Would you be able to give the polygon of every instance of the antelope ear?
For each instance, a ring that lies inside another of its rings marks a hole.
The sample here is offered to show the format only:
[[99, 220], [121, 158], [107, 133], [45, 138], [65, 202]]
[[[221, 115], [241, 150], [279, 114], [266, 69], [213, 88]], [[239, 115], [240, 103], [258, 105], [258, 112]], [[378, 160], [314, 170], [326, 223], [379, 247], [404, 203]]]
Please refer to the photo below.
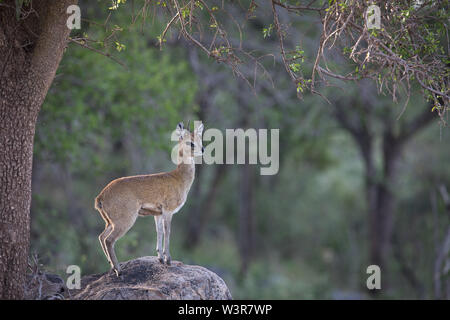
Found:
[[196, 128], [196, 133], [197, 135], [201, 135], [203, 131], [204, 127], [203, 123], [199, 123], [201, 124]]
[[183, 136], [185, 131], [183, 122], [179, 122], [177, 125], [176, 130], [176, 132], [180, 139]]

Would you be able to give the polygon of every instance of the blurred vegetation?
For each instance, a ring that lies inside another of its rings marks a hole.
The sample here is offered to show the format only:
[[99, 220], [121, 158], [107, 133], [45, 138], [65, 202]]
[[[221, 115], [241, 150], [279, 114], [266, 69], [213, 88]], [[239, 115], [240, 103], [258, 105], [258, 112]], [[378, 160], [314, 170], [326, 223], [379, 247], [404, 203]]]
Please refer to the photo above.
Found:
[[[332, 107], [321, 97], [308, 94], [300, 101], [289, 89], [291, 83], [276, 71], [282, 66], [267, 63], [278, 80], [276, 90], [260, 88], [254, 91], [232, 75], [231, 71], [192, 51], [192, 47], [181, 41], [174, 41], [161, 50], [153, 44], [163, 27], [155, 21], [143, 31], [138, 23], [120, 32], [121, 50], [112, 53], [126, 65], [127, 69], [108, 58], [76, 45], [69, 45], [39, 117], [36, 135], [33, 175], [32, 230], [31, 251], [38, 253], [46, 268], [64, 276], [67, 265], [78, 264], [84, 274], [104, 272], [110, 268], [97, 239], [104, 226], [101, 218], [94, 208], [94, 198], [110, 180], [123, 176], [171, 170], [170, 151], [173, 146], [169, 135], [180, 120], [203, 118], [206, 128], [280, 128], [280, 172], [274, 176], [259, 176], [259, 166], [250, 166], [253, 243], [248, 268], [243, 271], [239, 232], [240, 225], [245, 222], [239, 214], [242, 166], [228, 165], [225, 172], [219, 175], [217, 166], [197, 165], [197, 176], [185, 206], [174, 218], [171, 246], [172, 257], [185, 263], [202, 265], [218, 273], [230, 287], [234, 298], [274, 299], [370, 298], [366, 285], [368, 260], [368, 221], [363, 162], [359, 150], [352, 137], [333, 116]], [[391, 186], [395, 196], [393, 246], [388, 255], [389, 272], [387, 289], [377, 296], [387, 298], [436, 298], [434, 278], [437, 253], [449, 224], [449, 217], [438, 186], [450, 186], [448, 128], [440, 128], [436, 120], [420, 131], [402, 149], [395, 184]], [[155, 254], [156, 236], [153, 218], [140, 218], [135, 225], [115, 246], [119, 261]], [[380, 139], [376, 132], [388, 120], [399, 115], [403, 107], [402, 100], [395, 104], [389, 97], [379, 96], [369, 87], [377, 102], [375, 115], [363, 121], [374, 121], [375, 146], [379, 146]], [[186, 243], [191, 221], [208, 198], [211, 188], [218, 190], [208, 211], [202, 213], [206, 220], [200, 240], [193, 247]], [[348, 108], [353, 108], [354, 99], [364, 95], [364, 91], [352, 83], [341, 83], [326, 90], [326, 97], [344, 100]], [[396, 123], [400, 124], [426, 105], [418, 90], [408, 104], [408, 112]], [[85, 26], [81, 33], [89, 31], [90, 38], [103, 37], [105, 30]], [[121, 26], [129, 18], [129, 12], [118, 10], [113, 16]], [[85, 15], [104, 17], [97, 11], [87, 5]], [[262, 29], [256, 29], [255, 41], [266, 42]], [[216, 76], [221, 79], [213, 85], [208, 85]], [[375, 161], [381, 162], [378, 150]], [[448, 281], [448, 272], [441, 282]]]

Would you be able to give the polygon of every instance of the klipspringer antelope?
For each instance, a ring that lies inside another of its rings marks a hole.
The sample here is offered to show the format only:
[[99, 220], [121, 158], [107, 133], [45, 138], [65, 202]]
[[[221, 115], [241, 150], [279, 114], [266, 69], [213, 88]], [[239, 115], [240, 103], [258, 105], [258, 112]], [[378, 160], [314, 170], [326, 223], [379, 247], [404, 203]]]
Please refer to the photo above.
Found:
[[[159, 261], [170, 265], [171, 261], [169, 246], [172, 216], [181, 209], [185, 202], [195, 176], [195, 166], [194, 157], [203, 155], [202, 136], [203, 124], [199, 125], [192, 133], [180, 122], [175, 129], [178, 137], [178, 167], [172, 171], [153, 174], [124, 177], [114, 180], [107, 185], [95, 199], [95, 207], [105, 222], [105, 229], [99, 236], [101, 246], [112, 268], [119, 277], [120, 273], [120, 266], [117, 259], [114, 248], [116, 241], [124, 235], [134, 224], [138, 216], [154, 216], [157, 234], [157, 242], [156, 249]], [[164, 235], [164, 248], [162, 253], [161, 251]]]

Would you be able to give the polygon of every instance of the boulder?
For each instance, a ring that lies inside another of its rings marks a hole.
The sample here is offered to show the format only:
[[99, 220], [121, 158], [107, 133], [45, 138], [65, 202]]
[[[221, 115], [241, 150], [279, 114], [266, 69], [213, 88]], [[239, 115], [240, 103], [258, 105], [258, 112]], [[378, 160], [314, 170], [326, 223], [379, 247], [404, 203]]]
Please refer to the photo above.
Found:
[[101, 274], [85, 276], [81, 280], [81, 288], [78, 290], [70, 290], [67, 298], [77, 300], [162, 300], [173, 299], [182, 300], [187, 299], [200, 300], [204, 299], [211, 300], [221, 300], [232, 299], [230, 292], [225, 283], [217, 274], [201, 266], [186, 265], [174, 260], [170, 266], [160, 263], [156, 257], [147, 256], [121, 263], [121, 274], [119, 278], [111, 271]]

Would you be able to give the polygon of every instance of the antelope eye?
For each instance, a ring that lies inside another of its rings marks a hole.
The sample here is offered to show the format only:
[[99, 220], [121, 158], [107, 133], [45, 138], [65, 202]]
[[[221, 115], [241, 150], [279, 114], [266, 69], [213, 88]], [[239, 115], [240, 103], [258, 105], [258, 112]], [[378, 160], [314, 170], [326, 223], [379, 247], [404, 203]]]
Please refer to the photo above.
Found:
[[193, 149], [195, 146], [193, 142], [191, 142], [190, 145]]

